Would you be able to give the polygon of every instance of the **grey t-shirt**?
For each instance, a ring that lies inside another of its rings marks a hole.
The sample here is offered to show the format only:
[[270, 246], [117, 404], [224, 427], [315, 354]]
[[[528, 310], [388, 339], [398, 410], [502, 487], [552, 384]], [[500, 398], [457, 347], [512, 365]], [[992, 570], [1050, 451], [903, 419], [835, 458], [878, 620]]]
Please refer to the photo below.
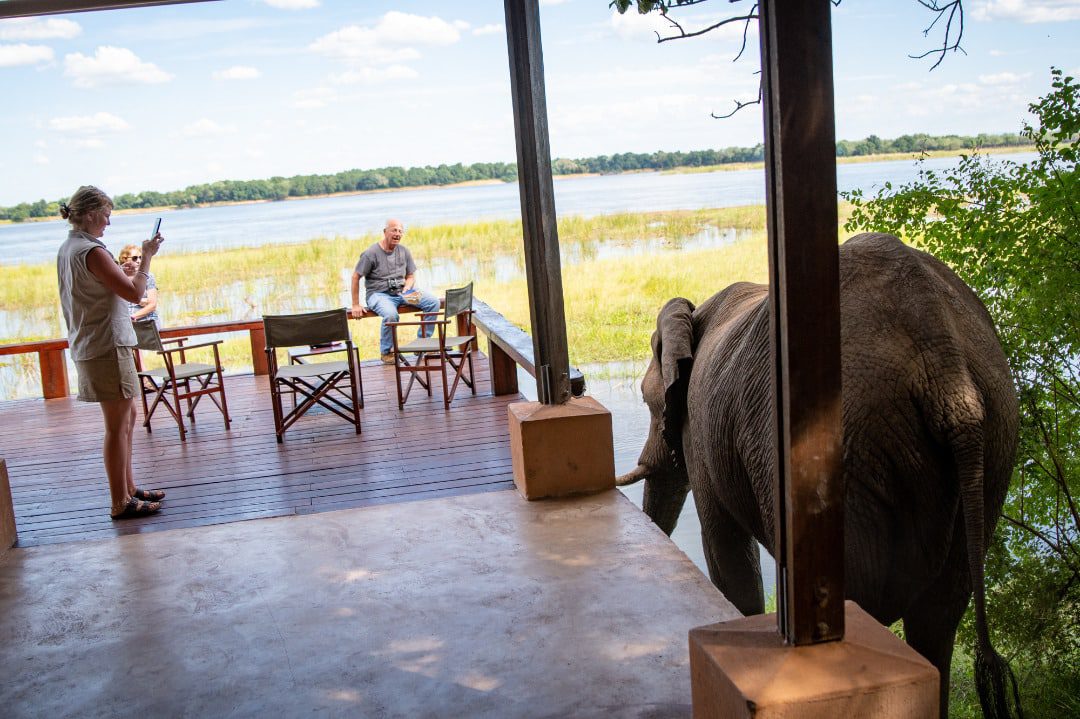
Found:
[[415, 273], [416, 267], [410, 252], [400, 243], [389, 253], [383, 250], [379, 244], [375, 243], [361, 254], [355, 269], [356, 273], [364, 278], [366, 292], [365, 297], [370, 298], [373, 293], [378, 292], [395, 295], [400, 294], [405, 276]]

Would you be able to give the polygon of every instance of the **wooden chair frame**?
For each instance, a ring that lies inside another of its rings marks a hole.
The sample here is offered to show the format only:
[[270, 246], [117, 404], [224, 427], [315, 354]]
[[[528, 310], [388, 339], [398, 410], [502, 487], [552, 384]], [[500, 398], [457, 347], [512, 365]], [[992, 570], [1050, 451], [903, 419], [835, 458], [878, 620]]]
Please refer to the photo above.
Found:
[[[156, 324], [152, 319], [134, 323], [138, 344], [134, 357], [139, 378], [144, 417], [143, 425], [148, 432], [152, 432], [151, 419], [159, 404], [169, 411], [178, 427], [181, 441], [186, 442], [185, 415], [195, 424], [195, 409], [202, 397], [208, 396], [223, 416], [226, 430], [230, 428], [231, 422], [228, 412], [219, 349], [222, 339], [185, 345], [189, 338], [161, 340]], [[188, 362], [186, 354], [192, 350], [212, 347], [214, 359], [214, 365]], [[147, 370], [143, 368], [139, 350], [153, 351], [163, 358], [164, 368]], [[187, 403], [187, 411], [183, 412], [180, 405], [181, 399]], [[199, 384], [192, 390], [192, 379]], [[154, 399], [148, 403], [147, 397], [152, 394]], [[173, 355], [179, 355], [177, 362]]]
[[[476, 394], [473, 360], [473, 352], [476, 346], [476, 331], [472, 321], [472, 282], [465, 287], [447, 291], [442, 319], [428, 320], [388, 322], [387, 326], [391, 327], [399, 410], [403, 410], [415, 382], [431, 394], [431, 373], [438, 370], [442, 378], [444, 408], [448, 410], [459, 383], [463, 382]], [[399, 343], [397, 331], [399, 327], [435, 328], [430, 338], [418, 338], [403, 345]], [[453, 321], [458, 335], [448, 337], [447, 330]], [[402, 388], [402, 374], [410, 376], [407, 385]], [[447, 366], [452, 370], [453, 380], [449, 381]]]
[[[362, 380], [358, 355], [349, 335], [347, 310], [338, 310], [292, 315], [264, 316], [267, 362], [277, 441], [282, 444], [285, 431], [310, 409], [316, 405], [322, 406], [355, 426], [355, 434], [361, 434], [359, 411], [364, 407]], [[345, 361], [278, 364], [276, 349], [281, 348], [317, 345], [330, 342], [340, 342], [346, 355]], [[289, 394], [293, 397], [292, 409], [286, 412], [282, 403], [282, 394]], [[283, 323], [302, 326], [279, 327]]]

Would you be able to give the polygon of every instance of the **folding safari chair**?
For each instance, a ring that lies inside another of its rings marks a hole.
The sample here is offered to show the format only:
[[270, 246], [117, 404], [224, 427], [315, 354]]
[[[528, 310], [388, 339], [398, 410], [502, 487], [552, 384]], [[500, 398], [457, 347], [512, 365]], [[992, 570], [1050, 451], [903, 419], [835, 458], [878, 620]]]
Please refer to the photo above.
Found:
[[[460, 381], [465, 383], [475, 396], [473, 365], [473, 353], [476, 343], [476, 336], [472, 321], [472, 282], [465, 287], [447, 290], [441, 318], [432, 320], [388, 322], [387, 326], [392, 328], [393, 350], [395, 358], [395, 375], [398, 395], [399, 409], [403, 409], [414, 383], [419, 383], [431, 397], [431, 373], [437, 370], [441, 373], [444, 408], [448, 410]], [[411, 326], [434, 329], [432, 336], [413, 340], [403, 345], [398, 343], [397, 328]], [[402, 388], [402, 374], [410, 376], [407, 385]], [[449, 382], [447, 367], [454, 378]]]
[[[359, 411], [363, 406], [363, 392], [359, 361], [349, 333], [347, 310], [343, 309], [288, 315], [267, 315], [263, 317], [272, 401], [278, 442], [282, 443], [284, 433], [298, 418], [316, 405], [322, 406], [354, 425], [356, 434], [361, 434]], [[303, 346], [324, 345], [343, 341], [346, 360], [278, 365], [276, 349]], [[282, 394], [293, 394], [295, 406], [286, 413], [282, 404]]]
[[[151, 418], [159, 405], [166, 407], [178, 425], [181, 441], [186, 441], [184, 414], [195, 424], [194, 410], [203, 396], [208, 396], [221, 412], [227, 429], [230, 425], [218, 346], [223, 341], [219, 340], [185, 345], [189, 338], [161, 339], [155, 320], [141, 320], [133, 323], [136, 333], [138, 350], [153, 351], [163, 358], [164, 367], [147, 370], [143, 369], [139, 352], [135, 351], [135, 360], [140, 383], [145, 428], [151, 432]], [[187, 362], [186, 353], [205, 347], [213, 348], [214, 365]], [[187, 413], [181, 411], [180, 400], [186, 401]], [[148, 405], [148, 394], [154, 397]], [[173, 356], [178, 355], [178, 363]]]

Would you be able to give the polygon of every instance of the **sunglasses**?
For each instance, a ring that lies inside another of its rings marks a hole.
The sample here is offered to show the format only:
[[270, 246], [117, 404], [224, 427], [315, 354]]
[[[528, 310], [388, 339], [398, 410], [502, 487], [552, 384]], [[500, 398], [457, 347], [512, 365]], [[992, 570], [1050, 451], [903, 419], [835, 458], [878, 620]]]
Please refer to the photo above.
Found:
[[141, 255], [129, 255], [127, 259], [133, 261], [140, 261], [142, 257]]

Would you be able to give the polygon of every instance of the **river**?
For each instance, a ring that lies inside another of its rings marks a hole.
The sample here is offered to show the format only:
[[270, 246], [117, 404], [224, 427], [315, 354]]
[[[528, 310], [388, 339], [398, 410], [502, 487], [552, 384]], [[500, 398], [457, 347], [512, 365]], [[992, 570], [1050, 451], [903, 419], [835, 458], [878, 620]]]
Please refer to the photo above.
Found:
[[[318, 237], [357, 236], [379, 232], [387, 217], [398, 217], [413, 226], [520, 218], [520, 207], [517, 183], [507, 183], [381, 192], [296, 200], [161, 211], [154, 214], [163, 217], [162, 233], [166, 236], [169, 253], [205, 251], [230, 247], [302, 242]], [[695, 173], [646, 173], [561, 178], [554, 181], [557, 214], [590, 216], [626, 212], [713, 208], [765, 203], [762, 169]], [[0, 264], [51, 262], [66, 233], [66, 222], [54, 221], [0, 225]], [[839, 191], [859, 189], [871, 195], [889, 181], [894, 186], [914, 179], [918, 168], [913, 161], [838, 164], [837, 179]], [[152, 229], [152, 218], [142, 214], [115, 214], [107, 236], [108, 246], [117, 250], [126, 244], [142, 242]], [[924, 168], [938, 170], [956, 166], [956, 158], [936, 158], [925, 161]], [[1033, 153], [1022, 153], [1003, 156], [1016, 161], [1027, 161]]]

